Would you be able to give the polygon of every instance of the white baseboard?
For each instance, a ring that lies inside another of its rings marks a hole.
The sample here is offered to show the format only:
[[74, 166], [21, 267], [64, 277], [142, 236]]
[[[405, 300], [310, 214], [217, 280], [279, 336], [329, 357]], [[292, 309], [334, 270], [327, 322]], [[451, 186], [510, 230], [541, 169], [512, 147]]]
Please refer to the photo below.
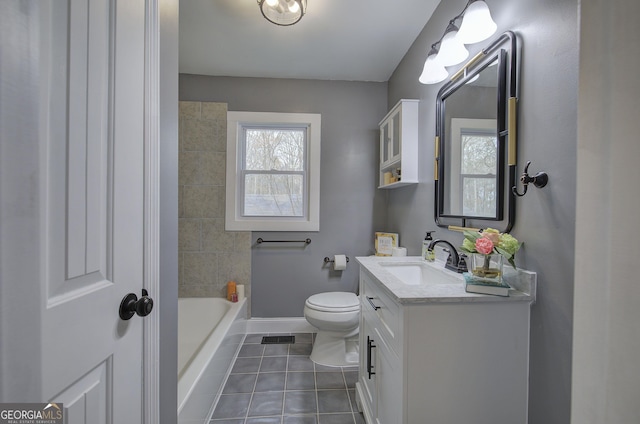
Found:
[[280, 318], [250, 318], [247, 322], [247, 334], [264, 333], [314, 333], [318, 331], [315, 327], [308, 323], [304, 317], [284, 317]]

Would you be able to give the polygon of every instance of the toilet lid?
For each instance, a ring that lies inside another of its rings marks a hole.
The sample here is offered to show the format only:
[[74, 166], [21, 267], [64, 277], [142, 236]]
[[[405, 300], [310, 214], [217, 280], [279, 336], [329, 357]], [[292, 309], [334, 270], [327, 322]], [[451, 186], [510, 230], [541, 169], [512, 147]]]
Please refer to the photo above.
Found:
[[345, 312], [359, 310], [359, 299], [354, 293], [348, 292], [327, 292], [313, 295], [308, 298], [306, 302], [309, 307], [322, 311], [338, 311]]

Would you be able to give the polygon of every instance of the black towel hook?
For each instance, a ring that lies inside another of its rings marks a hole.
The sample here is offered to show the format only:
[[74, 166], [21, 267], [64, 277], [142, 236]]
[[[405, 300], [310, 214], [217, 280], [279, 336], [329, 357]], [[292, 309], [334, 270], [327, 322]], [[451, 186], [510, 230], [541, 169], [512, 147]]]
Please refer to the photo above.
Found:
[[527, 191], [529, 183], [533, 183], [534, 187], [541, 188], [545, 187], [548, 182], [548, 175], [544, 172], [539, 172], [532, 177], [528, 173], [528, 168], [532, 161], [528, 161], [526, 165], [523, 173], [520, 178], [520, 181], [523, 183], [524, 189], [522, 194], [519, 193], [515, 184], [512, 188], [512, 193], [517, 196], [521, 197], [525, 195]]

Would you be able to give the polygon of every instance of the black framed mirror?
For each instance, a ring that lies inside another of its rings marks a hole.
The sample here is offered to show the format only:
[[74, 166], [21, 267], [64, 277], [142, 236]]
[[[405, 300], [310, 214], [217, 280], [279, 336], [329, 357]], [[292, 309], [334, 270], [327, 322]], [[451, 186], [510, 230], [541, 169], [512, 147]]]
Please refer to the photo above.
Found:
[[516, 182], [517, 37], [510, 31], [503, 34], [480, 52], [464, 66], [440, 89], [436, 101], [435, 182], [435, 222], [442, 227], [458, 227], [481, 226], [481, 221], [494, 221], [491, 226], [502, 226], [504, 232], [511, 231], [515, 218], [515, 196], [510, 189]]

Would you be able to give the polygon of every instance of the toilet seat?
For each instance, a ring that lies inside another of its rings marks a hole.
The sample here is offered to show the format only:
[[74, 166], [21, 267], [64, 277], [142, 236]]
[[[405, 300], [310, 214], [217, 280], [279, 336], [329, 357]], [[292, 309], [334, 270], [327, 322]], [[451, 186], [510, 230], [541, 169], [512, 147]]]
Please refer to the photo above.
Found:
[[327, 292], [313, 295], [308, 298], [305, 303], [307, 307], [318, 311], [327, 312], [350, 312], [359, 311], [360, 305], [358, 297], [354, 293], [348, 292]]

